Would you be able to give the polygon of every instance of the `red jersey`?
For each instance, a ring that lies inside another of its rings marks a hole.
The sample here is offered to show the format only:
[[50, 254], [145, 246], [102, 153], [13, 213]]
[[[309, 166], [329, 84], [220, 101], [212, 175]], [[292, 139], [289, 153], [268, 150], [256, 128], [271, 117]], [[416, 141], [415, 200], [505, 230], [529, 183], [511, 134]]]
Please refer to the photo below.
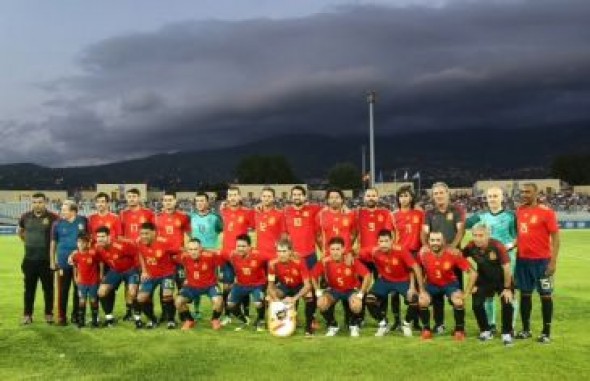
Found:
[[417, 264], [416, 260], [415, 260], [407, 249], [400, 245], [394, 245], [391, 251], [385, 252], [376, 249], [372, 254], [372, 258], [380, 278], [389, 282], [405, 282], [409, 281], [412, 270], [411, 268]]
[[343, 212], [339, 211], [335, 212], [331, 210], [322, 210], [317, 214], [316, 221], [316, 225], [317, 231], [322, 235], [322, 249], [325, 257], [329, 255], [329, 249], [328, 242], [335, 237], [340, 237], [344, 239], [345, 245], [345, 252], [352, 252], [353, 237], [357, 231], [356, 213], [352, 211], [348, 212]]
[[224, 252], [229, 253], [235, 249], [236, 245], [236, 238], [240, 235], [248, 233], [249, 229], [254, 228], [254, 215], [252, 210], [242, 207], [234, 209], [228, 207], [220, 210], [224, 226], [222, 248]]
[[365, 266], [358, 260], [353, 260], [352, 265], [347, 265], [344, 260], [340, 261], [335, 261], [329, 257], [327, 258], [323, 258], [316, 266], [313, 271], [315, 278], [318, 278], [323, 276], [327, 283], [328, 287], [343, 293], [353, 290], [361, 286], [359, 277], [363, 277], [369, 274], [369, 272]]
[[269, 257], [276, 256], [276, 244], [281, 237], [286, 231], [285, 220], [284, 213], [276, 208], [272, 208], [271, 210], [265, 211], [255, 211], [255, 225], [257, 241], [257, 249]]
[[88, 230], [91, 235], [94, 242], [96, 238], [96, 231], [101, 227], [105, 227], [109, 228], [110, 232], [111, 241], [114, 241], [118, 236], [122, 234], [122, 229], [121, 222], [118, 216], [111, 212], [105, 213], [107, 214], [102, 215], [98, 213], [94, 213], [88, 217]]
[[463, 271], [468, 271], [471, 267], [467, 259], [461, 255], [457, 255], [445, 249], [440, 256], [435, 255], [433, 252], [429, 251], [419, 256], [426, 278], [426, 283], [442, 287], [452, 284], [458, 280], [454, 272], [454, 268], [456, 267]]
[[124, 273], [132, 269], [135, 269], [139, 267], [137, 252], [137, 248], [133, 245], [122, 242], [113, 242], [107, 247], [96, 247], [96, 251], [100, 256], [101, 260], [111, 269], [119, 273]]
[[140, 232], [141, 224], [147, 222], [155, 223], [155, 215], [153, 211], [144, 207], [140, 207], [140, 208], [132, 210], [130, 209], [126, 209], [120, 212], [120, 217], [122, 228], [122, 235], [127, 238], [133, 241], [137, 241], [139, 237]]
[[72, 262], [77, 271], [76, 284], [86, 286], [94, 286], [99, 284], [100, 280], [100, 257], [94, 249], [89, 249], [88, 251], [82, 252], [77, 250], [72, 255]]
[[371, 209], [363, 207], [359, 209], [357, 219], [359, 235], [360, 251], [360, 259], [369, 261], [374, 247], [377, 246], [379, 232], [384, 229], [393, 230], [393, 223], [391, 213], [386, 208], [377, 208]]
[[190, 234], [191, 230], [189, 217], [184, 213], [180, 211], [175, 211], [171, 213], [162, 212], [156, 215], [155, 220], [157, 236], [166, 238], [170, 245], [170, 249], [179, 253], [184, 246], [185, 234]]
[[415, 209], [409, 210], [400, 210], [394, 213], [393, 218], [396, 231], [397, 242], [411, 251], [418, 251], [422, 246], [420, 237], [425, 215], [424, 211]]
[[316, 215], [321, 210], [321, 206], [314, 204], [305, 204], [299, 209], [293, 206], [289, 206], [284, 209], [286, 228], [286, 230], [292, 242], [294, 251], [298, 253], [300, 257], [306, 257], [316, 252], [316, 235], [317, 231], [316, 226]]
[[176, 268], [176, 264], [173, 258], [174, 252], [169, 249], [170, 245], [163, 237], [157, 237], [155, 241], [149, 246], [142, 243], [138, 244], [138, 253], [143, 259], [147, 275], [151, 278], [160, 278], [174, 275]]
[[197, 260], [192, 258], [189, 253], [182, 253], [179, 259], [185, 270], [186, 278], [186, 285], [195, 288], [208, 288], [217, 284], [217, 268], [223, 262], [218, 253], [202, 250]]
[[538, 205], [534, 207], [522, 206], [517, 209], [516, 216], [518, 228], [517, 236], [518, 258], [527, 259], [551, 259], [552, 253], [550, 235], [559, 231], [556, 215], [554, 211], [545, 205]]
[[265, 256], [258, 250], [254, 249], [244, 257], [236, 252], [228, 254], [224, 252], [223, 256], [224, 260], [230, 262], [234, 269], [236, 274], [236, 284], [243, 286], [260, 286], [266, 284], [266, 269], [269, 258]]
[[302, 286], [305, 280], [309, 279], [309, 273], [304, 262], [298, 259], [290, 260], [286, 262], [282, 262], [278, 259], [274, 259], [269, 262], [268, 269], [268, 280], [270, 281], [277, 282], [289, 288]]

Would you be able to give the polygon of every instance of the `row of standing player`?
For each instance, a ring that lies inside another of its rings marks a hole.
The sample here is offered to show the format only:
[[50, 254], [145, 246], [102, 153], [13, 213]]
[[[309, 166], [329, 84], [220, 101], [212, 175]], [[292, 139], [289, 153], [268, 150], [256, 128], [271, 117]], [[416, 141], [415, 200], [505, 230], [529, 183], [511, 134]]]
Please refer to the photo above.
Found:
[[[270, 188], [262, 191], [261, 204], [255, 211], [241, 207], [239, 188], [229, 188], [227, 202], [220, 211], [221, 217], [208, 209], [208, 197], [202, 193], [195, 198], [197, 211], [188, 217], [174, 208], [174, 195], [166, 194], [163, 200], [164, 210], [157, 216], [139, 205], [139, 192], [131, 189], [127, 194], [128, 208], [121, 213], [120, 230], [121, 235], [132, 241], [137, 239], [140, 223], [155, 221], [159, 235], [168, 237], [178, 234], [201, 239], [206, 249], [209, 242], [216, 242], [217, 235], [223, 230], [222, 252], [229, 252], [235, 245], [237, 236], [245, 234], [252, 228], [257, 232], [258, 250], [267, 253], [275, 251], [274, 245], [281, 236], [290, 236], [295, 250], [310, 269], [317, 260], [315, 253], [316, 245], [328, 253], [328, 244], [333, 237], [342, 237], [345, 252], [354, 252], [361, 261], [367, 262], [367, 256], [377, 244], [377, 232], [395, 227], [397, 233], [397, 242], [410, 251], [416, 253], [425, 241], [429, 231], [440, 231], [450, 247], [459, 247], [465, 228], [464, 215], [460, 209], [449, 204], [448, 189], [443, 183], [433, 185], [434, 211], [425, 213], [414, 207], [411, 189], [401, 189], [397, 195], [399, 210], [392, 215], [387, 209], [378, 207], [378, 196], [376, 190], [370, 189], [365, 193], [365, 205], [357, 210], [349, 210], [343, 207], [344, 198], [340, 190], [327, 191], [327, 207], [306, 203], [304, 187], [293, 187], [291, 194], [293, 204], [280, 211], [274, 207], [274, 191]], [[536, 286], [542, 295], [544, 328], [541, 341], [548, 342], [550, 323], [551, 308], [546, 308], [547, 302], [551, 302], [552, 279], [545, 277], [554, 273], [559, 241], [552, 211], [544, 206], [536, 204], [536, 186], [527, 183], [522, 191], [526, 203], [519, 209], [518, 230], [515, 219], [495, 220], [488, 218], [492, 233], [517, 230], [519, 238], [519, 259], [522, 271], [521, 290], [523, 330], [517, 337], [530, 337], [530, 295]], [[97, 226], [109, 226], [112, 233], [117, 234], [118, 217], [108, 211], [108, 195], [98, 195], [97, 202], [98, 213], [89, 218], [90, 231]], [[222, 270], [223, 296], [226, 301], [234, 276], [233, 268], [226, 264]], [[435, 312], [435, 330], [440, 331], [443, 326], [440, 310], [444, 303], [437, 304], [435, 296], [433, 301]], [[493, 210], [491, 194], [498, 190], [490, 190], [488, 197], [491, 217], [511, 214], [501, 209], [501, 190], [499, 198], [500, 210]], [[511, 242], [502, 242], [507, 250], [513, 253], [517, 242], [514, 238]], [[490, 217], [484, 213], [475, 217], [479, 219]], [[534, 240], [526, 237], [535, 234]], [[177, 241], [182, 246], [183, 238]], [[231, 309], [225, 308], [228, 315]]]

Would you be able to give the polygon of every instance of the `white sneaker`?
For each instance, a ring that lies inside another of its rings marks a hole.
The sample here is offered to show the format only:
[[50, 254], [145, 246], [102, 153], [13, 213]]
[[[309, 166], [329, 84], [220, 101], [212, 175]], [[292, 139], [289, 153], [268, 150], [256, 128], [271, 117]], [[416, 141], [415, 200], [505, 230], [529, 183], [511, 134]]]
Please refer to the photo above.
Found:
[[224, 326], [225, 326], [231, 323], [231, 321], [232, 321], [230, 317], [226, 315], [227, 316], [223, 316], [220, 320], [221, 325]]
[[332, 326], [328, 327], [328, 330], [325, 336], [330, 337], [336, 336], [336, 335], [339, 331], [339, 327], [337, 326]]
[[375, 334], [375, 337], [382, 337], [386, 335], [389, 331], [389, 327], [387, 323], [385, 321], [381, 321], [378, 326], [378, 328]]
[[410, 323], [403, 321], [402, 324], [401, 328], [402, 332], [405, 337], [411, 337], [412, 335], [412, 327]]
[[353, 325], [355, 326], [349, 326], [350, 334], [351, 337], [359, 337], [360, 335], [360, 330], [359, 326]]
[[493, 339], [493, 337], [490, 331], [482, 331], [479, 336], [479, 340], [483, 342], [488, 341]]
[[502, 334], [502, 341], [504, 345], [504, 346], [509, 347], [513, 346], [513, 340], [511, 334]]

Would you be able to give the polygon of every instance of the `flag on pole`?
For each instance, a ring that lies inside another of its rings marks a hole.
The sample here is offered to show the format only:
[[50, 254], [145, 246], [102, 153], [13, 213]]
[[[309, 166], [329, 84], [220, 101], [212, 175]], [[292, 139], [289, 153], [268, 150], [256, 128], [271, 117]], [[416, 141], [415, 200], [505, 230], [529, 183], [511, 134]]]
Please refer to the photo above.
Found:
[[420, 173], [419, 171], [415, 173], [412, 177], [412, 179], [420, 179]]
[[379, 172], [379, 183], [383, 183], [384, 181], [383, 177], [383, 173], [381, 169]]
[[407, 169], [404, 173], [403, 179], [406, 180], [408, 179], [408, 173]]

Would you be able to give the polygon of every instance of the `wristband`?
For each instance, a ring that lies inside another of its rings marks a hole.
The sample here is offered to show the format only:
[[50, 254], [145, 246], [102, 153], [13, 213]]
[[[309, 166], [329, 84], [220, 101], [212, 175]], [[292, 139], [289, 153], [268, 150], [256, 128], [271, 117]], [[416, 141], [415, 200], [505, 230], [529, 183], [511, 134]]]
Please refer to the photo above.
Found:
[[364, 295], [362, 292], [358, 292], [357, 295], [358, 298], [362, 299]]

